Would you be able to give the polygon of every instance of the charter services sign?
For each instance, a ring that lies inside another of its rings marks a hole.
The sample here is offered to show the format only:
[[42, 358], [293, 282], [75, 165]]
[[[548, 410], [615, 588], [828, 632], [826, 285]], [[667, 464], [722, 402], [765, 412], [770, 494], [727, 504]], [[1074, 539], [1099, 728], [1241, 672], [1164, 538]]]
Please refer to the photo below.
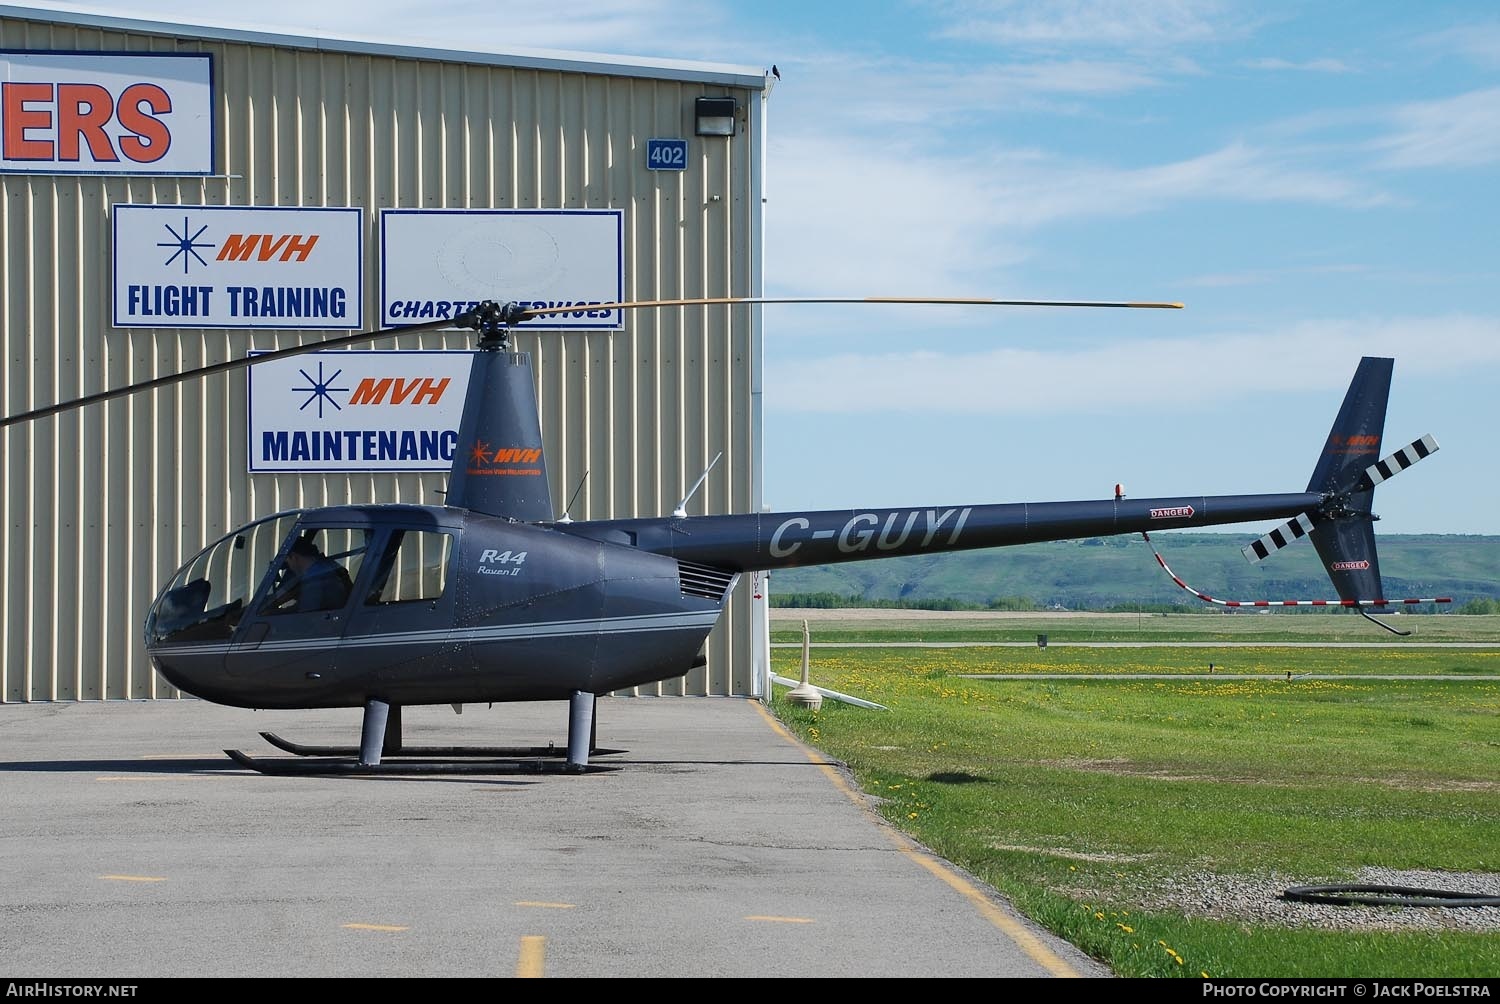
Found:
[[428, 324], [461, 314], [483, 301], [517, 302], [532, 308], [569, 308], [526, 321], [527, 328], [580, 329], [618, 329], [624, 326], [621, 309], [597, 309], [600, 304], [623, 301], [623, 215], [622, 210], [387, 210], [380, 215], [382, 327]]
[[211, 57], [207, 54], [147, 53], [86, 53], [0, 49], [0, 171], [24, 173], [206, 175], [213, 173], [215, 129]]
[[248, 468], [250, 472], [412, 471], [446, 471], [451, 468], [473, 354], [465, 351], [346, 351], [330, 350], [270, 359], [248, 369]]
[[362, 329], [362, 210], [358, 208], [266, 208], [204, 206], [120, 205], [113, 206], [113, 323], [115, 327], [235, 327], [317, 329]]

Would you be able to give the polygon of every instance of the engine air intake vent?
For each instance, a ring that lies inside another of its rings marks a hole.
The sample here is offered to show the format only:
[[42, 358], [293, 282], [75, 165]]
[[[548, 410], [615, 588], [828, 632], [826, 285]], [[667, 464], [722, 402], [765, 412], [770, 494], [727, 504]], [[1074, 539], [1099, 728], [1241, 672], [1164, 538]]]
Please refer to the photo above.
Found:
[[679, 561], [679, 578], [681, 592], [685, 595], [697, 596], [716, 602], [721, 602], [737, 578], [737, 573], [705, 565], [689, 562]]

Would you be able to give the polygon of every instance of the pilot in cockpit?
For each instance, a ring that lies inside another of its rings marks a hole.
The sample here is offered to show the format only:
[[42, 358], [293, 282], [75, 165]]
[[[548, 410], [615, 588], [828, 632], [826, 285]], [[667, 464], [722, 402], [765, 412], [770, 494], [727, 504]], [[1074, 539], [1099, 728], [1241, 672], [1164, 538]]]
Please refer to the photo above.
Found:
[[349, 574], [342, 564], [323, 554], [311, 540], [305, 537], [297, 537], [288, 552], [287, 563], [296, 583], [292, 601], [282, 610], [302, 612], [342, 608], [353, 586]]

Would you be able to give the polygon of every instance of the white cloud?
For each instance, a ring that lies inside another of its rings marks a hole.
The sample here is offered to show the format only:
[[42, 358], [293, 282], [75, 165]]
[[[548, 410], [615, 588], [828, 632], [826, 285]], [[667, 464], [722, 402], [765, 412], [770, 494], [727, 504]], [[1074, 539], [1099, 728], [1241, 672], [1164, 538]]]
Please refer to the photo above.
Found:
[[1153, 190], [1190, 195], [1228, 197], [1253, 202], [1290, 201], [1363, 208], [1388, 202], [1387, 196], [1339, 173], [1296, 165], [1294, 154], [1236, 143], [1196, 158], [1142, 172], [1145, 186]]
[[[195, 0], [147, 0], [143, 4], [106, 3], [89, 6], [34, 0], [34, 7], [145, 20], [169, 21], [288, 35], [307, 35], [484, 52], [537, 50], [693, 59], [721, 63], [733, 61], [702, 53], [725, 52], [724, 37], [731, 35], [721, 6], [674, 0], [574, 0], [564, 11], [525, 0], [440, 0], [417, 7], [403, 0], [328, 0], [315, 4], [278, 0], [264, 0], [248, 7], [208, 7]], [[673, 25], [673, 31], [662, 31], [663, 24]]]
[[1028, 113], [1075, 117], [1087, 111], [1082, 99], [1116, 97], [1163, 87], [1170, 75], [1160, 66], [1125, 61], [1069, 60], [1034, 62], [919, 62], [904, 58], [804, 48], [774, 58], [783, 76], [768, 102], [772, 136], [788, 129], [827, 133], [832, 130], [877, 138], [921, 133], [945, 145], [969, 145], [991, 134], [999, 123], [1020, 123]]
[[967, 165], [924, 157], [906, 148], [830, 138], [793, 141], [775, 145], [774, 168], [767, 180], [768, 284], [780, 293], [811, 290], [819, 294], [875, 295], [904, 291], [932, 295], [974, 295], [974, 288], [963, 288], [964, 277], [981, 274], [993, 278], [1025, 256], [1003, 232], [1004, 219], [997, 218], [991, 179]]
[[1423, 44], [1443, 51], [1456, 53], [1484, 67], [1500, 67], [1500, 22], [1491, 21], [1447, 29], [1424, 36], [1419, 41]]
[[875, 295], [882, 291], [918, 291], [926, 295], [975, 295], [976, 288], [1003, 288], [1004, 272], [1030, 257], [1024, 234], [1055, 221], [1124, 218], [1195, 200], [1311, 203], [1363, 208], [1387, 201], [1381, 193], [1339, 175], [1286, 165], [1264, 151], [1237, 144], [1197, 157], [1147, 168], [1122, 170], [1068, 162], [1031, 151], [1003, 152], [983, 157], [943, 159], [898, 143], [875, 143], [864, 137], [793, 138], [772, 143], [774, 168], [767, 177], [768, 288], [779, 294], [811, 290], [821, 294]]
[[1203, 288], [1217, 288], [1260, 285], [1283, 281], [1290, 277], [1310, 275], [1369, 275], [1374, 269], [1370, 265], [1346, 264], [1327, 264], [1290, 268], [1269, 268], [1236, 272], [1208, 273], [1179, 280], [1180, 285]]
[[[1309, 321], [1267, 333], [1230, 333], [1179, 340], [1149, 340], [1069, 352], [1005, 350], [957, 355], [928, 352], [881, 355], [848, 355], [766, 363], [767, 406], [782, 412], [917, 412], [957, 414], [1029, 414], [1102, 413], [1120, 407], [1168, 410], [1266, 393], [1343, 387], [1349, 376], [1349, 360], [1368, 355], [1398, 357], [1404, 374], [1462, 373], [1500, 366], [1500, 318], [1461, 316]], [[1418, 345], [1442, 345], [1441, 351], [1411, 352]]]
[[1246, 60], [1240, 64], [1252, 69], [1274, 71], [1301, 71], [1340, 74], [1354, 72], [1354, 68], [1342, 60], [1331, 58], [1321, 58], [1296, 62], [1280, 58], [1268, 57]]
[[1372, 146], [1383, 154], [1383, 165], [1390, 168], [1469, 167], [1490, 164], [1500, 160], [1500, 88], [1490, 88], [1435, 101], [1415, 102], [1398, 106], [1390, 113], [1397, 129], [1392, 134], [1374, 142]]
[[955, 0], [928, 4], [928, 8], [944, 23], [936, 32], [937, 36], [1003, 46], [1027, 45], [1034, 46], [1091, 45], [1122, 47], [1174, 47], [1213, 40], [1241, 30], [1232, 23], [1230, 7], [1216, 0], [1154, 0], [1150, 3], [1125, 0]]

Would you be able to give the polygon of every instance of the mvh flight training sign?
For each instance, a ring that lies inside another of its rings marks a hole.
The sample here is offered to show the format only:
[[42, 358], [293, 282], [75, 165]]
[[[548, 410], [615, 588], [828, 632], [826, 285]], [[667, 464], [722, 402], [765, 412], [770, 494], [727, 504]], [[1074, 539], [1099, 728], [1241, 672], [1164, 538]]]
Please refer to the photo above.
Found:
[[232, 328], [237, 327], [308, 329], [317, 328], [358, 329], [363, 327], [362, 255], [363, 221], [361, 208], [264, 208], [205, 206], [119, 205], [113, 206], [113, 326], [120, 327]]

